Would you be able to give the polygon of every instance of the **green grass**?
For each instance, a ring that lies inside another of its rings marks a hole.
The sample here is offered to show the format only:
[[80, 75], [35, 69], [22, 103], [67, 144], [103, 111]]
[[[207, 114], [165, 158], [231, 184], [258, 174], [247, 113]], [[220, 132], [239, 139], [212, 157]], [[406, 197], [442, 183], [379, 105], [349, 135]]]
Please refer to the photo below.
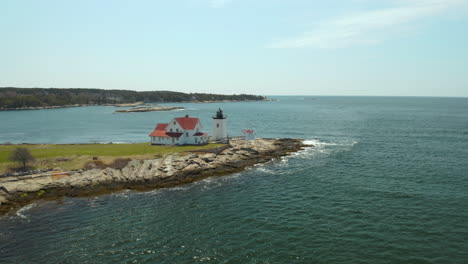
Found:
[[29, 149], [31, 153], [36, 159], [45, 158], [55, 158], [79, 155], [96, 156], [114, 156], [112, 157], [152, 154], [156, 155], [161, 154], [174, 153], [186, 151], [191, 151], [199, 149], [213, 148], [221, 144], [210, 144], [202, 146], [154, 146], [147, 143], [138, 143], [136, 144], [102, 144], [68, 145], [18, 145], [14, 146], [6, 145], [0, 145], [0, 163], [9, 162], [8, 158], [13, 150], [18, 147], [21, 147]]
[[[221, 146], [223, 144], [210, 144], [202, 146], [158, 146], [147, 143], [138, 143], [134, 144], [75, 144], [65, 145], [0, 145], [0, 172], [16, 164], [9, 161], [9, 157], [14, 149], [20, 147], [29, 149], [32, 155], [37, 161], [32, 165], [38, 168], [42, 168], [50, 166], [62, 166], [62, 168], [75, 169], [83, 165], [85, 161], [89, 160], [94, 156], [107, 160], [111, 160], [118, 157], [133, 158], [148, 158], [161, 156], [165, 154], [177, 153], [187, 151], [192, 151], [200, 149], [206, 149]], [[72, 160], [68, 162], [58, 162], [54, 160], [58, 158], [67, 158]]]

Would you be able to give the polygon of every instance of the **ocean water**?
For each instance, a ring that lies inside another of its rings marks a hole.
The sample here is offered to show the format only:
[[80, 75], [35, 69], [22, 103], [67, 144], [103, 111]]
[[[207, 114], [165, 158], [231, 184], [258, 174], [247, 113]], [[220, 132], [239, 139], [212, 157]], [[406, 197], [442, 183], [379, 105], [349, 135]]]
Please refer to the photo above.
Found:
[[235, 137], [243, 129], [254, 129], [259, 137], [285, 137], [302, 138], [315, 146], [279, 160], [253, 167], [244, 172], [221, 177], [213, 177], [196, 183], [146, 192], [125, 191], [113, 194], [86, 198], [66, 198], [57, 202], [39, 202], [21, 209], [16, 215], [0, 217], [0, 263], [394, 263], [468, 263], [468, 98], [331, 97], [295, 97], [279, 96], [275, 102], [200, 104], [177, 104], [189, 108], [183, 111], [113, 114], [115, 107], [89, 107], [32, 111], [0, 112], [0, 142], [23, 143], [145, 142], [156, 122], [164, 122], [173, 117], [189, 114], [201, 118], [208, 132], [211, 126], [210, 118], [220, 106], [228, 117], [229, 133]]

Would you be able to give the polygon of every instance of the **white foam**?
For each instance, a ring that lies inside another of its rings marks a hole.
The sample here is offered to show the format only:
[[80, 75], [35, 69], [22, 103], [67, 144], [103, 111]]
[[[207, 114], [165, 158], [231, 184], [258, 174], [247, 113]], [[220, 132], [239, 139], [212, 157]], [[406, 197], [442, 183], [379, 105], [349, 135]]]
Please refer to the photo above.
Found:
[[308, 139], [303, 141], [303, 142], [305, 145], [309, 145], [317, 147], [330, 146], [347, 146], [351, 147], [358, 143], [357, 141], [349, 140], [347, 140], [339, 142], [327, 142], [321, 141], [318, 139]]
[[228, 175], [221, 177], [216, 177], [218, 176], [210, 177], [206, 178], [199, 181], [196, 181], [189, 184], [185, 184], [172, 187], [157, 189], [147, 192], [142, 193], [145, 195], [157, 196], [165, 193], [172, 192], [181, 192], [189, 190], [193, 188], [200, 188], [206, 190], [218, 187], [223, 185], [226, 181], [230, 181], [234, 180], [242, 175], [241, 173], [236, 173]]
[[147, 192], [142, 193], [142, 194], [147, 195], [159, 195], [165, 192], [180, 191], [185, 191], [191, 188], [191, 184], [187, 184], [189, 185], [181, 185], [172, 187], [157, 189]]
[[274, 171], [269, 169], [265, 166], [258, 166], [257, 168], [256, 166], [256, 171], [262, 172], [268, 174], [275, 174], [275, 172]]
[[333, 142], [328, 142], [322, 141], [318, 139], [307, 139], [302, 142], [307, 146], [302, 150], [291, 154], [282, 158], [282, 163], [287, 163], [291, 157], [297, 158], [308, 159], [313, 159], [319, 156], [329, 155], [334, 152], [339, 151], [346, 151], [352, 148], [352, 147], [359, 142], [352, 140], [348, 140]]
[[218, 187], [224, 185], [226, 182], [235, 180], [240, 177], [243, 173], [233, 173], [235, 174], [231, 174], [220, 177], [215, 176], [213, 177], [209, 177], [200, 181], [196, 182], [195, 185], [201, 185], [203, 189], [210, 189]]
[[32, 203], [32, 204], [27, 205], [18, 210], [16, 213], [17, 216], [23, 219], [28, 219], [28, 215], [26, 214], [29, 210], [33, 208], [37, 205], [36, 203]]
[[120, 192], [110, 194], [112, 195], [110, 196], [116, 197], [128, 199], [129, 197], [130, 192], [131, 194], [131, 190], [127, 190], [129, 189], [125, 190], [124, 190]]
[[316, 146], [334, 146], [339, 145], [341, 144], [329, 142], [324, 142], [317, 139], [311, 139], [309, 140], [304, 140], [303, 143], [307, 145]]

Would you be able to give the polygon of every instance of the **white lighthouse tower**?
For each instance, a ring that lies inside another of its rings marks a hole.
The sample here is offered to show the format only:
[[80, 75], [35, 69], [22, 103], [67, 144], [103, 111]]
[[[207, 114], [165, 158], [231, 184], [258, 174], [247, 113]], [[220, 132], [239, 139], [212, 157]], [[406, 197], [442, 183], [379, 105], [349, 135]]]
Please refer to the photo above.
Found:
[[212, 140], [227, 140], [227, 116], [223, 115], [223, 113], [220, 107], [215, 116], [211, 117], [213, 118], [213, 133]]

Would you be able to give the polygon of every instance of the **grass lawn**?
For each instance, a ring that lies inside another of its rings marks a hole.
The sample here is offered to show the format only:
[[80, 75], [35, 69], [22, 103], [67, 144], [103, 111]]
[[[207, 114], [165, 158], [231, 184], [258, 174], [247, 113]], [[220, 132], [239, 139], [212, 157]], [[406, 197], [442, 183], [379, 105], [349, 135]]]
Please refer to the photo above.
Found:
[[[202, 146], [154, 146], [147, 143], [138, 143], [134, 144], [81, 144], [59, 145], [0, 145], [0, 172], [6, 172], [8, 168], [17, 165], [9, 161], [9, 157], [14, 149], [18, 147], [27, 148], [36, 160], [32, 165], [36, 168], [48, 168], [59, 167], [65, 170], [81, 169], [86, 162], [92, 160], [92, 157], [97, 157], [101, 160], [107, 163], [117, 158], [131, 158], [136, 159], [155, 158], [167, 154], [211, 148], [222, 146], [222, 144], [210, 144]], [[62, 159], [68, 159], [65, 161]]]

